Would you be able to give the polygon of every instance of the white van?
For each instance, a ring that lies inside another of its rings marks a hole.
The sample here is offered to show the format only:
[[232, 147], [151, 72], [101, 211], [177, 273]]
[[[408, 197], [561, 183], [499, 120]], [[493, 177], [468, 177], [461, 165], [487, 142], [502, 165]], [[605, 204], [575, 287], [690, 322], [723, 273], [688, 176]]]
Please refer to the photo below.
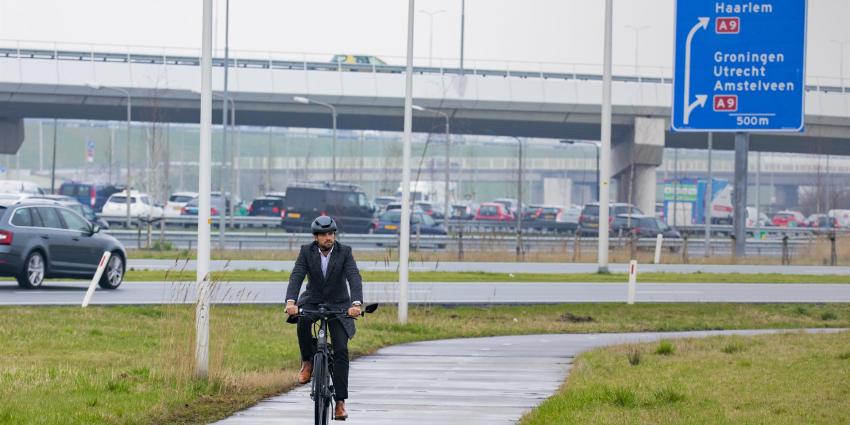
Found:
[[833, 209], [828, 212], [828, 216], [834, 219], [835, 226], [842, 228], [850, 228], [850, 210], [846, 209]]

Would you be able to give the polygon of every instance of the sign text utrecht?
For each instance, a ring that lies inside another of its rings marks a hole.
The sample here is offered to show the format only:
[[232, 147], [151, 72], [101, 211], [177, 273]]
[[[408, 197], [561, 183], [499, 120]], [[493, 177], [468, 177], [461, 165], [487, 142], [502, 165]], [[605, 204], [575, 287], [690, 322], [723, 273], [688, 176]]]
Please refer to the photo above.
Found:
[[806, 0], [774, 0], [770, 2], [677, 0], [676, 15], [676, 46], [673, 93], [672, 127], [674, 131], [799, 131], [803, 130], [804, 94]]

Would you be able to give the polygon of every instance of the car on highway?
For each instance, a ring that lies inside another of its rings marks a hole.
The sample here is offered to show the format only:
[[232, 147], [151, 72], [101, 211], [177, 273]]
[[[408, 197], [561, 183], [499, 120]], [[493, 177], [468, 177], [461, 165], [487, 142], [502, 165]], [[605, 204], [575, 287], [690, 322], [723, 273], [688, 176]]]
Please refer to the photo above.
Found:
[[459, 220], [473, 220], [477, 211], [478, 207], [475, 203], [469, 202], [460, 202], [451, 204], [450, 219]]
[[523, 221], [556, 221], [564, 211], [563, 207], [548, 205], [535, 205], [524, 206], [523, 217]]
[[392, 196], [379, 196], [374, 198], [373, 202], [377, 207], [380, 212], [386, 211], [386, 207], [391, 203], [396, 203], [401, 202], [399, 198]]
[[615, 228], [617, 232], [621, 232], [621, 235], [626, 236], [633, 233], [639, 238], [656, 238], [658, 234], [662, 234], [664, 238], [671, 239], [681, 239], [681, 234], [676, 230], [654, 216], [639, 214], [620, 214], [613, 219], [612, 226], [612, 233]]
[[82, 204], [87, 205], [93, 209], [97, 213], [102, 212], [103, 206], [111, 195], [125, 190], [125, 188], [109, 184], [90, 183], [71, 181], [66, 181], [61, 184], [58, 190], [58, 194], [72, 197]]
[[270, 197], [267, 196], [255, 198], [248, 207], [248, 216], [263, 217], [275, 217], [280, 218], [283, 210], [284, 198], [276, 197]]
[[374, 230], [373, 220], [377, 209], [368, 199], [365, 193], [356, 184], [324, 182], [306, 182], [289, 186], [286, 191], [286, 196], [281, 217], [281, 225], [286, 232], [297, 233], [309, 233], [312, 220], [321, 215], [331, 216], [337, 223], [340, 233], [368, 233]]
[[[446, 235], [447, 231], [445, 227], [436, 223], [432, 217], [420, 210], [416, 210], [411, 212], [410, 224], [411, 234], [416, 234], [418, 229], [419, 234], [424, 235]], [[378, 217], [377, 225], [374, 234], [396, 234], [400, 231], [401, 215], [401, 209], [386, 211]]]
[[100, 288], [115, 289], [122, 283], [126, 267], [126, 252], [122, 244], [113, 237], [102, 232], [99, 225], [91, 223], [71, 209], [64, 207], [58, 202], [46, 199], [29, 199], [18, 202], [0, 204], [0, 275], [14, 277], [22, 288], [31, 289], [41, 287], [46, 277], [93, 279], [102, 255], [106, 251], [112, 253], [99, 282]]
[[515, 215], [517, 211], [516, 211], [518, 204], [517, 199], [511, 198], [497, 198], [491, 202], [503, 204], [507, 209], [507, 211], [513, 215]]
[[801, 213], [797, 211], [787, 210], [783, 210], [776, 213], [772, 218], [772, 225], [779, 227], [800, 227], [804, 226], [805, 221], [805, 217]]
[[[599, 224], [599, 202], [593, 202], [585, 205], [579, 217], [577, 230], [583, 235], [594, 235], [598, 234]], [[615, 216], [622, 214], [644, 214], [639, 208], [627, 203], [611, 203], [609, 206], [609, 231]]]
[[109, 228], [109, 224], [104, 219], [98, 218], [94, 210], [87, 205], [82, 204], [72, 197], [61, 195], [38, 195], [29, 197], [28, 199], [41, 199], [52, 200], [65, 207], [73, 210], [93, 224], [98, 224], [103, 231]]
[[370, 65], [386, 65], [386, 62], [374, 56], [366, 55], [338, 54], [331, 59], [331, 63], [347, 64]]
[[170, 195], [163, 209], [164, 215], [167, 217], [179, 217], [182, 213], [182, 209], [191, 201], [199, 196], [197, 192], [176, 192]]
[[488, 221], [509, 222], [515, 220], [514, 216], [503, 203], [491, 202], [487, 203], [482, 203], [477, 210], [473, 220], [480, 221]]
[[413, 204], [420, 209], [426, 214], [430, 216], [436, 220], [440, 220], [444, 219], [444, 214], [442, 210], [439, 205], [433, 202], [422, 201], [418, 201]]
[[[212, 194], [210, 198], [210, 216], [216, 216], [227, 213], [227, 204], [224, 198], [219, 194]], [[197, 216], [199, 211], [199, 198], [196, 198], [189, 201], [181, 210], [181, 216]]]
[[826, 214], [812, 214], [806, 218], [805, 227], [817, 229], [828, 229], [836, 227], [834, 218], [830, 217]]
[[[144, 218], [149, 217], [161, 217], [163, 213], [162, 209], [154, 205], [148, 194], [137, 191], [130, 191], [129, 203], [130, 205], [130, 217], [140, 217]], [[112, 195], [108, 198], [103, 207], [101, 214], [104, 219], [115, 221], [120, 220], [127, 215], [127, 208], [128, 198], [126, 192], [120, 192]]]
[[834, 219], [834, 223], [835, 227], [840, 228], [850, 228], [850, 210], [846, 209], [832, 209], [828, 212], [828, 216]]

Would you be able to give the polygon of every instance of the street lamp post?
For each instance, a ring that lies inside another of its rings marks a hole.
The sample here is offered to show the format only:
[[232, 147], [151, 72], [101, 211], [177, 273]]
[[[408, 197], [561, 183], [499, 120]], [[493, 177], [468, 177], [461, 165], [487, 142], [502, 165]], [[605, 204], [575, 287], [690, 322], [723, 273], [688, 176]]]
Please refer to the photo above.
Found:
[[589, 145], [594, 146], [595, 150], [596, 158], [596, 183], [595, 187], [596, 199], [598, 202], [599, 198], [600, 176], [600, 144], [595, 142], [586, 141], [578, 140], [562, 140], [559, 142], [572, 145], [579, 144]]
[[127, 99], [126, 105], [127, 127], [127, 144], [126, 149], [127, 173], [126, 196], [126, 227], [129, 228], [131, 223], [131, 205], [130, 201], [131, 181], [131, 131], [132, 105], [131, 96], [128, 90], [116, 87], [104, 86], [94, 83], [88, 83], [87, 86], [93, 89], [103, 89], [112, 90], [124, 94]]
[[516, 221], [517, 230], [516, 249], [516, 259], [519, 261], [524, 259], [524, 252], [522, 240], [522, 223], [523, 211], [522, 196], [523, 174], [523, 146], [522, 141], [519, 137], [513, 136], [518, 141], [518, 170], [517, 193], [517, 208], [516, 212], [517, 216]]
[[419, 13], [423, 13], [429, 15], [429, 61], [428, 66], [430, 67], [432, 66], [433, 50], [433, 16], [441, 13], [445, 13], [446, 11], [441, 9], [436, 11], [419, 10]]
[[412, 109], [418, 111], [427, 112], [441, 116], [445, 119], [445, 176], [444, 199], [444, 222], [448, 231], [449, 226], [450, 204], [449, 184], [450, 180], [450, 146], [451, 142], [450, 135], [450, 116], [446, 113], [416, 105], [412, 105]]
[[333, 128], [332, 135], [332, 181], [336, 181], [336, 138], [337, 126], [337, 113], [336, 109], [333, 105], [305, 97], [297, 96], [292, 99], [297, 103], [306, 104], [316, 104], [330, 109], [332, 114], [332, 124]]
[[[233, 171], [233, 163], [239, 158], [234, 158], [231, 162], [228, 168], [228, 180], [231, 189], [229, 207], [227, 205], [227, 198], [225, 190], [224, 178], [219, 178], [219, 191], [222, 197], [225, 201], [225, 209], [230, 218], [230, 226], [233, 227], [234, 200]], [[212, 92], [213, 98], [217, 97], [222, 99], [224, 104], [230, 103], [229, 113], [230, 115], [229, 123], [230, 132], [235, 124], [235, 117], [236, 111], [234, 99], [229, 95]], [[225, 250], [225, 229], [226, 225], [225, 210], [219, 214], [219, 226], [218, 245], [220, 250]], [[223, 126], [222, 130], [224, 139], [223, 143], [226, 143], [226, 137], [228, 130], [227, 120], [223, 120]], [[224, 175], [224, 168], [227, 163], [226, 152], [222, 159], [222, 169], [219, 175]], [[232, 136], [230, 139], [232, 144], [235, 139]], [[199, 91], [194, 93], [200, 95]]]

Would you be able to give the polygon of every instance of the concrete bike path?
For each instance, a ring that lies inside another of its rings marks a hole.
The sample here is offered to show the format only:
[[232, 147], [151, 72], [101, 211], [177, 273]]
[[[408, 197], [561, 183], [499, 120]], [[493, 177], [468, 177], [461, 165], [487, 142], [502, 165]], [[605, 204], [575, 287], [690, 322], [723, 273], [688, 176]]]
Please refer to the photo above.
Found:
[[[679, 338], [725, 335], [753, 335], [781, 332], [774, 330], [739, 330], [660, 333], [599, 334], [563, 334], [514, 336], [428, 341], [387, 347], [370, 356], [361, 357], [351, 363], [347, 424], [393, 425], [408, 424], [475, 425], [514, 424], [527, 412], [555, 393], [563, 383], [576, 356], [582, 352], [604, 346]], [[216, 424], [222, 425], [309, 424], [313, 419], [313, 405], [309, 395], [309, 384], [265, 400]], [[838, 332], [843, 330], [815, 329], [807, 332]]]

